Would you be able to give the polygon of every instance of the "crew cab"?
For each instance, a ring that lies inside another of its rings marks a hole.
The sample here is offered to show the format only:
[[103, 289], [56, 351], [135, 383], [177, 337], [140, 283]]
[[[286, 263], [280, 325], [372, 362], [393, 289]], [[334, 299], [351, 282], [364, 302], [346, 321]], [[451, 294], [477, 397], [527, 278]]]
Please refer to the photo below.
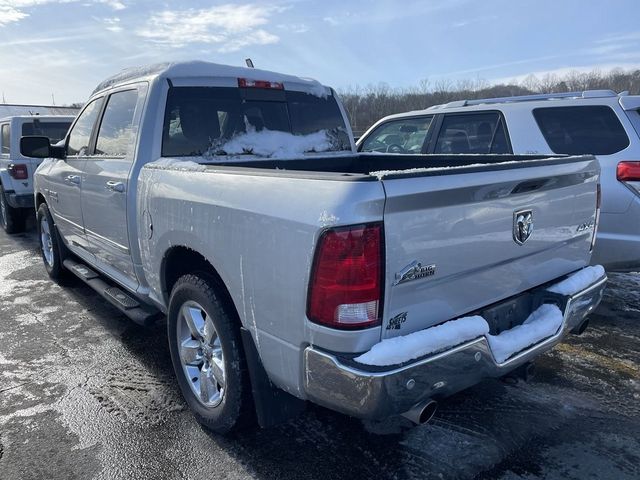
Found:
[[55, 279], [70, 270], [133, 320], [145, 324], [165, 313], [172, 361], [180, 389], [199, 422], [218, 432], [228, 432], [254, 408], [263, 427], [289, 417], [310, 401], [358, 418], [380, 419], [401, 413], [420, 424], [433, 413], [436, 401], [487, 378], [506, 375], [552, 347], [571, 331], [581, 331], [601, 298], [607, 277], [601, 267], [588, 267], [597, 225], [599, 165], [592, 156], [562, 157], [357, 154], [343, 107], [332, 89], [311, 80], [255, 69], [186, 61], [125, 71], [99, 84], [62, 143], [52, 147], [46, 138], [22, 137], [23, 154], [47, 158], [36, 171], [35, 198], [43, 261], [50, 276]]
[[601, 218], [592, 263], [601, 264], [609, 271], [637, 271], [640, 267], [640, 96], [606, 90], [590, 90], [586, 91], [455, 101], [421, 110], [391, 115], [379, 120], [358, 139], [358, 150], [364, 152], [426, 153], [441, 154], [595, 154], [601, 166], [602, 201]]
[[40, 135], [45, 136], [55, 143], [64, 137], [74, 117], [59, 115], [23, 115], [8, 117], [0, 119], [0, 225], [8, 233], [16, 233], [24, 230], [26, 217], [33, 211], [33, 175], [39, 163], [37, 159], [25, 157], [20, 154], [19, 142], [22, 135]]

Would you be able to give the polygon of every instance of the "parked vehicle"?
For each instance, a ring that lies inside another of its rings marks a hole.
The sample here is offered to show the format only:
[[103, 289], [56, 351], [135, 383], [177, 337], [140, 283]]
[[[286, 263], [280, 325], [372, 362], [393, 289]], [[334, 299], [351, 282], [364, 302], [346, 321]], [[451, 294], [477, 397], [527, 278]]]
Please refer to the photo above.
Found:
[[170, 353], [180, 389], [198, 420], [215, 431], [227, 432], [255, 406], [259, 423], [265, 426], [292, 415], [308, 400], [358, 418], [378, 418], [404, 413], [418, 424], [428, 419], [437, 400], [489, 377], [504, 376], [553, 346], [567, 334], [585, 328], [587, 315], [600, 301], [606, 279], [603, 269], [588, 266], [597, 222], [599, 163], [591, 156], [557, 158], [541, 156], [439, 156], [357, 155], [344, 110], [333, 90], [314, 81], [265, 71], [195, 62], [157, 66], [125, 72], [100, 84], [78, 117], [62, 146], [51, 146], [46, 138], [22, 138], [23, 153], [50, 158], [36, 172], [36, 199], [41, 246], [46, 269], [54, 280], [67, 268], [134, 320], [145, 323], [166, 312]]
[[34, 207], [33, 182], [33, 175], [41, 160], [21, 156], [19, 142], [22, 135], [44, 135], [54, 142], [61, 140], [65, 135], [74, 117], [70, 116], [24, 116], [5, 117], [0, 120], [0, 226], [9, 233], [14, 233], [24, 231], [26, 216], [32, 214]]
[[471, 154], [475, 153], [518, 154], [595, 154], [601, 163], [602, 207], [598, 238], [592, 259], [593, 264], [602, 264], [608, 271], [636, 271], [640, 266], [640, 97], [606, 90], [457, 101], [420, 110], [388, 116], [375, 123], [358, 141], [358, 151], [367, 152]]

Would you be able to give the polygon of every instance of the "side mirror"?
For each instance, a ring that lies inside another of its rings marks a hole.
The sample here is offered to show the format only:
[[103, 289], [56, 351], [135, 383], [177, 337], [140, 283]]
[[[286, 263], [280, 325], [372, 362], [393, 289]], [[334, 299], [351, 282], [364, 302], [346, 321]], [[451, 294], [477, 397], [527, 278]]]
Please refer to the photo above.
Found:
[[23, 156], [37, 158], [64, 158], [64, 148], [56, 147], [51, 147], [49, 138], [44, 136], [23, 136], [20, 140], [20, 152]]

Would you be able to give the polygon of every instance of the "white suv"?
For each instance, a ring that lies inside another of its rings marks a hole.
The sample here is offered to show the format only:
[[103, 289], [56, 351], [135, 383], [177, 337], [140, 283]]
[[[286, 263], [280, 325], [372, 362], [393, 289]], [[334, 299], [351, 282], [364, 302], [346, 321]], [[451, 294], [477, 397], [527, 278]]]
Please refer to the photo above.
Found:
[[592, 263], [604, 265], [609, 271], [637, 271], [640, 264], [640, 97], [606, 90], [474, 100], [462, 100], [421, 110], [387, 116], [372, 126], [357, 142], [358, 151], [405, 153], [466, 154], [594, 154], [600, 160], [602, 192], [601, 216]]

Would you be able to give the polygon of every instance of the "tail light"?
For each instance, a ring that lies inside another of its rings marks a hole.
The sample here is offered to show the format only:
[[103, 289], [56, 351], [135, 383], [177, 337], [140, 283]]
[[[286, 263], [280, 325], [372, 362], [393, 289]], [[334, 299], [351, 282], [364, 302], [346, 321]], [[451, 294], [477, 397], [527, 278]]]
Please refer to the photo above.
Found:
[[243, 78], [238, 78], [238, 87], [245, 88], [252, 88], [273, 89], [284, 90], [284, 86], [283, 83], [260, 80], [255, 80]]
[[308, 295], [307, 316], [313, 322], [339, 329], [354, 329], [371, 327], [381, 323], [383, 292], [383, 239], [382, 224], [378, 223], [326, 230], [319, 239], [312, 271]]
[[26, 164], [10, 164], [7, 170], [11, 177], [17, 180], [24, 180], [28, 178], [28, 170]]
[[598, 228], [600, 215], [601, 205], [601, 184], [598, 182], [597, 186], [596, 207], [595, 220], [590, 248], [590, 251], [593, 251], [595, 244], [596, 240], [596, 236]]
[[617, 180], [622, 181], [640, 181], [640, 162], [636, 161], [624, 161], [618, 163], [616, 172], [617, 176]]

